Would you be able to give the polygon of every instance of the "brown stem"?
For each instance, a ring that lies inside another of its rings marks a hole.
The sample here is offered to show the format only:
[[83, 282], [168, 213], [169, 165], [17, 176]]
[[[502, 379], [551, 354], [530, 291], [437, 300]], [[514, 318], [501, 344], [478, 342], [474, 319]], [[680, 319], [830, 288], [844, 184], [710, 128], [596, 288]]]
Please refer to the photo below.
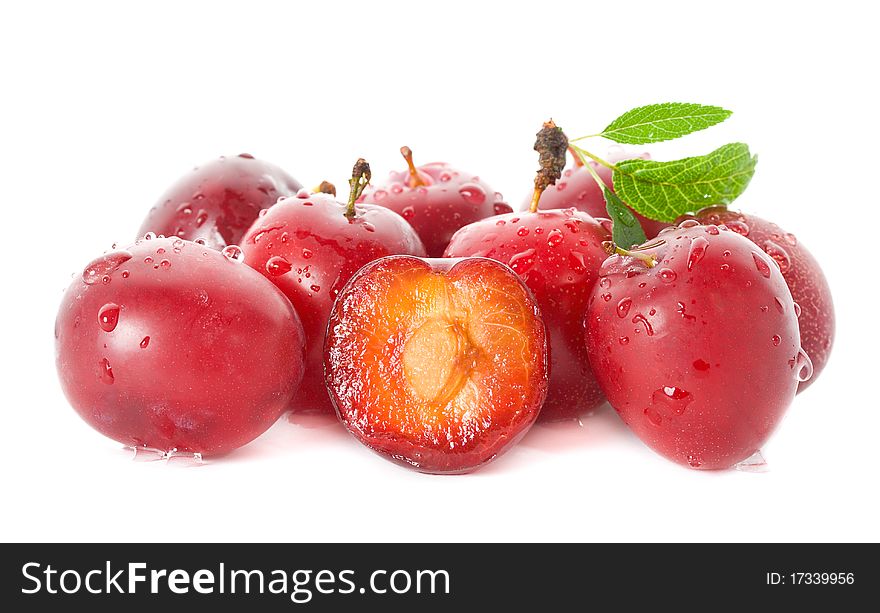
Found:
[[413, 188], [427, 185], [421, 176], [413, 161], [413, 154], [411, 149], [407, 146], [404, 146], [399, 149], [402, 155], [408, 164], [410, 176], [408, 183], [409, 187]]
[[566, 151], [568, 147], [568, 139], [559, 127], [551, 120], [543, 124], [542, 128], [536, 135], [536, 141], [533, 149], [538, 152], [540, 168], [535, 177], [535, 189], [530, 208], [530, 212], [536, 212], [541, 195], [548, 187], [554, 184], [562, 175], [566, 160]]
[[324, 193], [334, 196], [338, 195], [335, 186], [331, 183], [325, 180], [320, 183], [320, 185], [313, 189], [313, 192], [318, 193]]
[[352, 175], [349, 180], [350, 192], [347, 207], [344, 215], [349, 219], [353, 219], [356, 215], [355, 204], [362, 194], [364, 190], [369, 183], [371, 178], [371, 172], [369, 164], [363, 158], [359, 158], [353, 167], [352, 171]]
[[574, 160], [576, 167], [583, 167], [584, 163], [580, 156], [574, 149], [573, 147], [567, 147], [572, 156]]

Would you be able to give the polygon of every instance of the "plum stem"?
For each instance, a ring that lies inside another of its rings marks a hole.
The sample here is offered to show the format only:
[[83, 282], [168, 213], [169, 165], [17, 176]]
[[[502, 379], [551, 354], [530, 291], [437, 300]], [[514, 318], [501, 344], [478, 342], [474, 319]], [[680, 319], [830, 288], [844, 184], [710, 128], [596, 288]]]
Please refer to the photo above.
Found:
[[325, 180], [312, 190], [315, 193], [322, 193], [331, 195], [336, 197], [337, 193], [335, 186], [331, 183]]
[[404, 146], [399, 149], [402, 155], [408, 164], [410, 176], [408, 182], [409, 188], [415, 188], [421, 186], [425, 186], [426, 182], [422, 178], [413, 161], [413, 154], [411, 149], [407, 146]]
[[345, 213], [345, 216], [350, 219], [354, 218], [356, 214], [355, 205], [356, 201], [360, 198], [364, 190], [369, 183], [371, 178], [371, 172], [369, 164], [363, 158], [359, 158], [352, 168], [352, 175], [349, 180], [350, 192], [348, 202]]
[[561, 176], [565, 165], [568, 140], [563, 131], [551, 119], [543, 124], [542, 128], [536, 135], [536, 139], [533, 149], [539, 153], [539, 162], [540, 166], [534, 181], [535, 188], [530, 206], [530, 212], [537, 213], [540, 197], [549, 185], [554, 185]]
[[604, 241], [602, 244], [603, 248], [608, 255], [615, 255], [628, 256], [634, 258], [643, 262], [648, 268], [652, 268], [658, 264], [657, 256], [652, 253], [644, 253], [644, 249], [652, 248], [660, 245], [663, 241], [650, 244], [641, 249], [637, 249], [629, 250], [621, 248], [612, 241]]

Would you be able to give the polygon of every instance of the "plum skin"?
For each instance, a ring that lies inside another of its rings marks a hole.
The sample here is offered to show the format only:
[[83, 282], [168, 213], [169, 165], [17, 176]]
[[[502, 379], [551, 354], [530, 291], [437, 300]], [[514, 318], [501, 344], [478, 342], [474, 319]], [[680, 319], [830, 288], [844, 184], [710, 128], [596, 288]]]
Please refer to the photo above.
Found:
[[146, 217], [138, 233], [138, 239], [149, 232], [159, 235], [180, 237], [193, 241], [201, 239], [212, 248], [221, 249], [227, 245], [238, 244], [247, 230], [256, 220], [261, 211], [274, 205], [279, 198], [294, 195], [302, 186], [298, 181], [276, 166], [247, 154], [219, 158], [196, 168], [176, 181], [158, 200]]
[[304, 337], [299, 318], [287, 299], [273, 285], [241, 262], [232, 261], [209, 247], [177, 238], [142, 240], [123, 251], [111, 252], [95, 260], [68, 288], [60, 306], [55, 326], [56, 364], [63, 391], [80, 417], [101, 433], [126, 445], [221, 456], [249, 442], [270, 427], [286, 408], [303, 375]]
[[302, 190], [296, 196], [279, 201], [249, 229], [241, 243], [245, 262], [275, 284], [290, 300], [300, 317], [306, 336], [306, 371], [301, 386], [291, 402], [291, 410], [333, 413], [323, 375], [323, 347], [330, 310], [338, 293], [353, 274], [363, 265], [379, 257], [397, 254], [425, 255], [424, 247], [413, 229], [400, 215], [378, 205], [358, 204], [356, 217], [350, 220], [343, 215], [345, 207], [328, 194], [310, 194]]
[[799, 383], [798, 394], [815, 382], [827, 363], [832, 349], [835, 333], [835, 317], [832, 295], [827, 281], [819, 264], [803, 243], [792, 234], [785, 231], [776, 224], [754, 215], [728, 209], [723, 206], [705, 208], [692, 217], [705, 224], [726, 224], [732, 230], [741, 234], [756, 244], [776, 261], [788, 285], [794, 300], [800, 307], [799, 326], [802, 346], [810, 358], [813, 366], [813, 375], [807, 380]]
[[724, 227], [701, 226], [693, 220], [657, 236], [666, 243], [650, 251], [661, 259], [653, 269], [630, 257], [611, 256], [603, 265], [585, 316], [585, 340], [596, 376], [611, 405], [641, 440], [661, 455], [692, 468], [715, 469], [729, 468], [758, 451], [779, 423], [797, 391], [798, 374], [809, 376], [809, 361], [802, 352], [794, 303], [781, 273], [770, 258], [753, 243]]
[[582, 336], [583, 315], [600, 266], [607, 256], [601, 242], [611, 239], [610, 232], [596, 220], [583, 212], [570, 208], [500, 215], [464, 227], [454, 235], [445, 253], [445, 257], [487, 257], [509, 265], [524, 281], [538, 301], [548, 334], [550, 357], [550, 378], [548, 394], [539, 419], [545, 421], [571, 419], [600, 405], [605, 399], [593, 374]]
[[[493, 460], [516, 444], [536, 420], [547, 391], [547, 343], [545, 329], [536, 301], [522, 281], [507, 267], [487, 258], [427, 259], [408, 256], [388, 256], [369, 263], [353, 276], [338, 297], [330, 317], [325, 348], [325, 375], [328, 389], [338, 417], [354, 437], [380, 455], [396, 463], [430, 474], [461, 474], [471, 472]], [[402, 389], [404, 354], [415, 332], [403, 324], [396, 342], [384, 348], [381, 357], [363, 349], [376, 334], [363, 334], [366, 323], [360, 319], [386, 316], [389, 305], [375, 302], [382, 299], [383, 279], [442, 274], [453, 285], [464, 283], [467, 291], [486, 297], [496, 290], [524, 307], [523, 336], [527, 339], [530, 368], [526, 382], [509, 377], [508, 359], [481, 346], [479, 361], [491, 363], [492, 370], [481, 371], [480, 381], [504, 380], [505, 384], [488, 384], [490, 389], [480, 406], [492, 414], [465, 423], [444, 421], [455, 409], [442, 409], [443, 419], [429, 427], [419, 421], [419, 410], [406, 404], [413, 397]], [[402, 423], [411, 424], [413, 419], [417, 425], [404, 433], [396, 429]], [[385, 406], [381, 401], [391, 397], [392, 406]], [[385, 388], [377, 392], [370, 388]]]

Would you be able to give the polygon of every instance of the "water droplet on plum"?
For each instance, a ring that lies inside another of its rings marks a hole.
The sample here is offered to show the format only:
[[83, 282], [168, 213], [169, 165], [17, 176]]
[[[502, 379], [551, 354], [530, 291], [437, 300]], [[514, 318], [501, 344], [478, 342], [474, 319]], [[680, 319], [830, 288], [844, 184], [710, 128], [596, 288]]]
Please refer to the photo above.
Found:
[[561, 230], [557, 228], [555, 228], [548, 233], [547, 241], [549, 246], [553, 247], [557, 246], [563, 242], [564, 238], [563, 234]]
[[107, 303], [100, 308], [98, 314], [98, 321], [101, 328], [106, 332], [111, 332], [116, 328], [119, 317], [120, 307], [114, 303]]
[[475, 184], [469, 183], [461, 186], [459, 189], [459, 193], [465, 201], [471, 204], [479, 205], [485, 202], [487, 196], [483, 188]]
[[666, 283], [671, 283], [675, 281], [677, 277], [676, 273], [672, 270], [668, 268], [662, 268], [658, 273], [659, 278]]
[[103, 358], [99, 363], [99, 374], [100, 380], [104, 383], [109, 385], [114, 383], [115, 379], [109, 360], [107, 358]]
[[623, 298], [618, 302], [617, 309], [617, 315], [621, 318], [625, 318], [629, 312], [632, 302], [631, 298]]
[[508, 264], [513, 270], [519, 274], [521, 274], [533, 266], [535, 262], [535, 249], [531, 248], [518, 253], [511, 257]]
[[771, 275], [771, 270], [768, 264], [761, 255], [756, 252], [752, 252], [753, 259], [757, 270], [764, 278], [769, 278]]
[[687, 268], [689, 271], [693, 270], [693, 267], [701, 261], [705, 255], [709, 244], [705, 238], [698, 236], [693, 239], [690, 246], [687, 261]]
[[292, 266], [289, 261], [281, 256], [273, 256], [267, 261], [265, 266], [268, 273], [273, 276], [280, 276], [287, 273], [291, 270]]
[[240, 247], [236, 245], [229, 245], [224, 247], [221, 253], [228, 260], [232, 262], [239, 262], [243, 261], [244, 256], [242, 251]]
[[84, 269], [81, 276], [84, 283], [88, 285], [93, 285], [102, 280], [104, 276], [109, 275], [117, 269], [124, 263], [132, 258], [132, 254], [126, 251], [113, 251], [97, 258], [88, 264]]
[[789, 272], [791, 265], [790, 257], [787, 251], [776, 243], [770, 240], [764, 241], [763, 249], [777, 264], [783, 274]]

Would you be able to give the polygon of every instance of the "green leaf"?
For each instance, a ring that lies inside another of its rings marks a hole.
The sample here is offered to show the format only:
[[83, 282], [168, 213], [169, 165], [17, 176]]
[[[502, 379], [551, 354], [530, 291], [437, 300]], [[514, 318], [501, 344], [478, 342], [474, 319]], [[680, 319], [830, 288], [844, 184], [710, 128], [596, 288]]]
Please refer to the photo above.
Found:
[[639, 221], [625, 203], [606, 186], [602, 186], [606, 204], [606, 209], [613, 223], [612, 230], [612, 238], [615, 244], [626, 249], [644, 243], [647, 239]]
[[745, 190], [755, 171], [758, 156], [751, 156], [747, 144], [733, 143], [723, 146], [707, 155], [666, 162], [638, 159], [626, 160], [617, 163], [613, 173], [613, 183], [617, 195], [636, 211], [651, 219], [672, 223], [681, 214], [693, 212], [710, 205], [729, 204]]
[[599, 135], [621, 144], [646, 144], [675, 139], [690, 133], [705, 129], [721, 122], [728, 118], [733, 113], [720, 107], [686, 103], [662, 103], [635, 108], [618, 117]]

